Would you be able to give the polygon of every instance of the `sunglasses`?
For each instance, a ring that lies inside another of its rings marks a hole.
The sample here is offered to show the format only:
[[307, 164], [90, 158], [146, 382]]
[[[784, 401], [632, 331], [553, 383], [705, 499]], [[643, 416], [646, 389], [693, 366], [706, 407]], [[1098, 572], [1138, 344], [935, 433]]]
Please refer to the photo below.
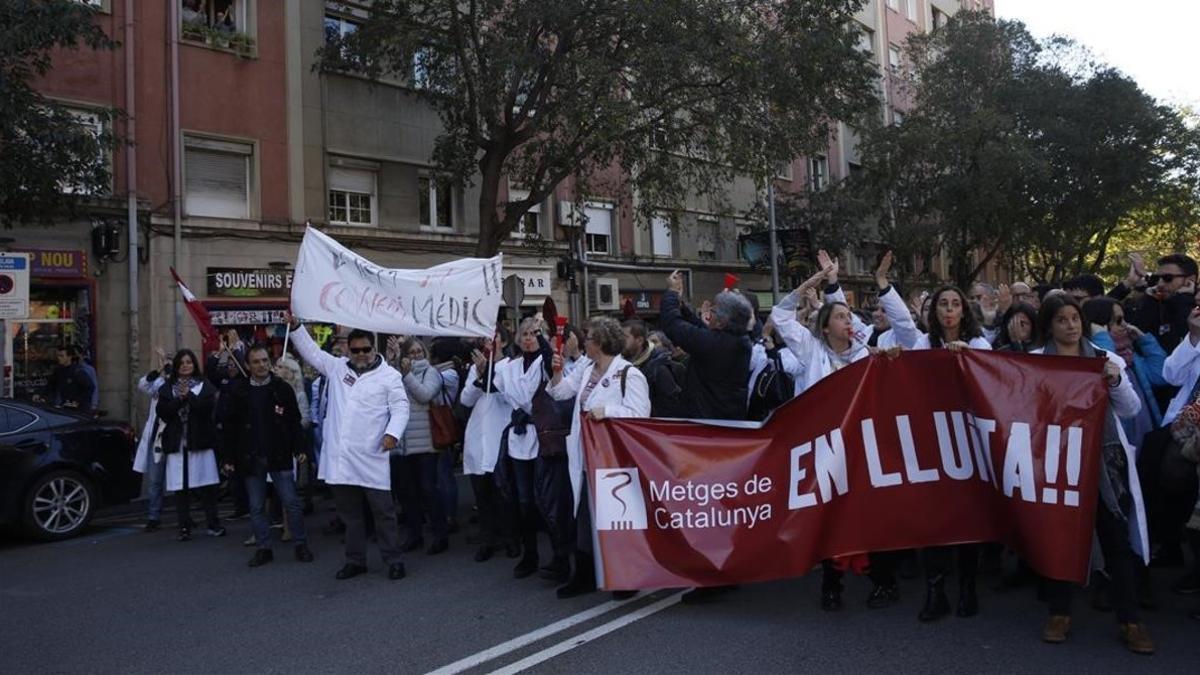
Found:
[[1175, 280], [1185, 278], [1186, 275], [1169, 273], [1165, 273], [1161, 274], [1151, 274], [1148, 280], [1149, 284], [1155, 284], [1159, 281], [1170, 284]]
[[368, 354], [373, 351], [373, 347], [361, 347], [359, 348], [349, 348], [350, 353], [355, 354]]

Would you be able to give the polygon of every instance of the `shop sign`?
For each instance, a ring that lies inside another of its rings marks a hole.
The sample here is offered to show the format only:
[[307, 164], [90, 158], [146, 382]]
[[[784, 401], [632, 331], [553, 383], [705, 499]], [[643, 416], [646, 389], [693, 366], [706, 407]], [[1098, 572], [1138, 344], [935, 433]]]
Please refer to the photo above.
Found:
[[207, 296], [212, 297], [290, 297], [294, 273], [292, 270], [284, 270], [249, 268], [219, 268], [209, 267], [206, 274], [207, 284]]
[[87, 256], [84, 250], [31, 249], [31, 273], [33, 277], [52, 278], [71, 278], [86, 277], [88, 273]]
[[631, 302], [635, 310], [640, 313], [651, 313], [659, 311], [664, 291], [636, 290], [628, 292], [620, 293], [620, 306], [625, 307], [627, 302]]
[[0, 253], [0, 319], [24, 319], [28, 317], [29, 309], [30, 256], [26, 253]]
[[274, 325], [285, 323], [284, 317], [285, 309], [241, 309], [213, 310], [209, 311], [214, 326]]
[[511, 268], [506, 267], [503, 271], [507, 274], [514, 274], [520, 277], [524, 284], [525, 297], [550, 295], [552, 288], [551, 270]]

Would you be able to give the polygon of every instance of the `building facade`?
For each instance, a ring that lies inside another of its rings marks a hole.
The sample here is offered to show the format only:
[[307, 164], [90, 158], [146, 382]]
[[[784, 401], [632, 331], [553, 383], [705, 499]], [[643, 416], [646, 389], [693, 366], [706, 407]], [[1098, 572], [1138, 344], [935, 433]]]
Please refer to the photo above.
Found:
[[[435, 112], [417, 96], [415, 81], [373, 82], [351, 73], [321, 73], [313, 68], [327, 35], [351, 32], [366, 18], [370, 3], [311, 0], [87, 0], [99, 25], [121, 44], [111, 52], [62, 51], [38, 89], [88, 119], [88, 112], [122, 110], [112, 129], [124, 140], [111, 152], [112, 190], [91, 200], [90, 217], [49, 227], [24, 226], [13, 230], [7, 248], [34, 254], [33, 312], [27, 322], [7, 322], [4, 351], [7, 394], [27, 396], [45, 383], [52, 346], [78, 344], [97, 367], [102, 407], [121, 417], [141, 412], [132, 384], [149, 368], [154, 348], [200, 347], [200, 337], [179, 305], [172, 267], [205, 304], [219, 327], [236, 328], [245, 341], [281, 336], [295, 254], [306, 223], [312, 223], [381, 265], [418, 269], [472, 254], [478, 233], [478, 188], [440, 181], [429, 159], [441, 125]], [[767, 308], [772, 300], [770, 274], [743, 261], [738, 243], [749, 222], [720, 212], [703, 196], [692, 197], [683, 211], [635, 226], [631, 198], [588, 195], [586, 227], [572, 238], [572, 206], [578, 196], [570, 179], [530, 213], [504, 246], [505, 270], [525, 280], [524, 313], [534, 312], [550, 297], [565, 314], [573, 299], [554, 268], [574, 244], [588, 264], [578, 280], [587, 299], [576, 314], [629, 312], [653, 319], [671, 270], [686, 270], [691, 295], [700, 299], [720, 291], [729, 272]], [[880, 114], [900, 122], [906, 105], [889, 76], [903, 61], [903, 41], [912, 32], [931, 30], [963, 7], [990, 9], [991, 0], [871, 0], [858, 15], [864, 46], [879, 64], [885, 102]], [[853, 173], [858, 162], [854, 129], [840, 123], [825, 152], [782, 168], [774, 187], [781, 193], [821, 187]], [[764, 189], [747, 179], [735, 181], [725, 196], [738, 212], [764, 201]], [[845, 251], [843, 265], [850, 277], [865, 278], [874, 255]], [[533, 232], [547, 245], [539, 252], [523, 244]]]

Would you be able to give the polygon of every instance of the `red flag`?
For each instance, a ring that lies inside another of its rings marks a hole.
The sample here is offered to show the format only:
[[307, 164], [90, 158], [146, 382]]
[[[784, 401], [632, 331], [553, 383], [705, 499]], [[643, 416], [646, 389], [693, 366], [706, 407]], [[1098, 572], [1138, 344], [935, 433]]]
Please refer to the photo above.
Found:
[[632, 299], [627, 298], [622, 306], [622, 312], [625, 319], [632, 319], [636, 317], [636, 310]]
[[731, 273], [726, 273], [724, 277], [724, 290], [730, 290], [734, 288], [740, 280], [739, 277]]
[[170, 271], [183, 297], [187, 310], [192, 317], [201, 333], [203, 340], [206, 349], [213, 348], [219, 343], [219, 335], [217, 329], [213, 326], [211, 317], [206, 309], [183, 282], [172, 266]]

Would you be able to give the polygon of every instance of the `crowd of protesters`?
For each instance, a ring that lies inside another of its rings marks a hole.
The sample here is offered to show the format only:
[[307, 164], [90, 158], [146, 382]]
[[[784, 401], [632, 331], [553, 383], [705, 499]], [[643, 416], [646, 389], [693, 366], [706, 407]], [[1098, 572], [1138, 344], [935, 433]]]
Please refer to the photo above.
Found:
[[[906, 299], [889, 279], [892, 254], [883, 255], [876, 273], [877, 295], [866, 309], [850, 308], [839, 285], [837, 261], [821, 251], [818, 271], [760, 318], [755, 297], [730, 289], [696, 307], [685, 300], [681, 274], [669, 276], [656, 331], [639, 319], [593, 318], [584, 325], [556, 326], [538, 314], [482, 340], [380, 336], [358, 329], [321, 347], [300, 322], [288, 316], [296, 361], [281, 346], [245, 345], [232, 333], [202, 368], [195, 355], [183, 349], [138, 383], [152, 403], [136, 461], [148, 482], [150, 531], [160, 526], [163, 492], [178, 492], [180, 540], [191, 538], [190, 491], [203, 502], [208, 536], [225, 535], [216, 510], [217, 486], [227, 476], [240, 513], [250, 515], [254, 567], [272, 562], [273, 520], [278, 520], [299, 561], [313, 561], [303, 518], [319, 488], [332, 492], [337, 514], [326, 530], [344, 534], [345, 558], [338, 580], [367, 572], [367, 541], [372, 532], [391, 580], [405, 577], [404, 555], [423, 549], [428, 556], [443, 553], [460, 525], [455, 470], [459, 461], [474, 494], [475, 561], [511, 558], [516, 579], [537, 576], [555, 582], [560, 599], [596, 591], [592, 529], [580, 428], [582, 417], [666, 417], [754, 421], [847, 365], [877, 353], [893, 358], [904, 350], [978, 349], [1102, 358], [1110, 397], [1095, 527], [1093, 604], [1114, 609], [1124, 644], [1135, 653], [1155, 650], [1139, 612], [1154, 604], [1146, 566], [1183, 566], [1190, 548], [1191, 569], [1171, 589], [1181, 594], [1200, 594], [1200, 502], [1197, 498], [1197, 462], [1200, 457], [1200, 316], [1196, 262], [1181, 253], [1162, 257], [1152, 275], [1134, 255], [1127, 278], [1108, 291], [1098, 277], [1084, 274], [1056, 288], [978, 283], [968, 291], [947, 285]], [[998, 544], [966, 544], [870, 555], [868, 608], [883, 609], [899, 600], [898, 572], [918, 560], [924, 569], [925, 595], [919, 621], [980, 613], [976, 584], [980, 566], [1000, 554]], [[1040, 580], [1050, 613], [1041, 638], [1062, 643], [1070, 630], [1070, 584]], [[842, 565], [823, 563], [820, 607], [831, 612], [842, 607]], [[695, 589], [685, 596], [687, 603], [715, 599], [734, 587]], [[1023, 565], [1003, 582], [1011, 586], [1034, 577]], [[958, 584], [953, 608], [945, 586], [952, 576]]]

